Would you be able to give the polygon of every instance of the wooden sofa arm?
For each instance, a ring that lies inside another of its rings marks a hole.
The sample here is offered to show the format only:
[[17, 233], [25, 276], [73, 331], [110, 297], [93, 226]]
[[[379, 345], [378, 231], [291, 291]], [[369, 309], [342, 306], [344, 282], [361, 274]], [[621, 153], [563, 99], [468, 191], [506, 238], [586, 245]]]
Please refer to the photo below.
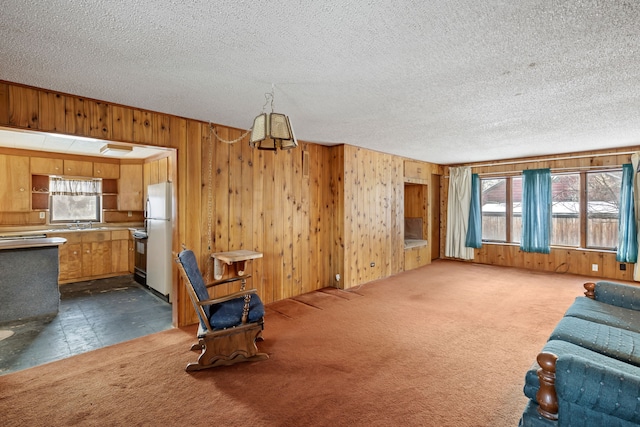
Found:
[[542, 352], [537, 357], [537, 361], [540, 367], [537, 372], [539, 383], [539, 389], [536, 395], [538, 403], [538, 411], [542, 417], [554, 421], [558, 419], [558, 400], [555, 388], [556, 370], [556, 362], [558, 358], [554, 353]]
[[585, 292], [584, 295], [589, 298], [595, 300], [595, 290], [596, 284], [592, 282], [591, 282], [584, 283]]

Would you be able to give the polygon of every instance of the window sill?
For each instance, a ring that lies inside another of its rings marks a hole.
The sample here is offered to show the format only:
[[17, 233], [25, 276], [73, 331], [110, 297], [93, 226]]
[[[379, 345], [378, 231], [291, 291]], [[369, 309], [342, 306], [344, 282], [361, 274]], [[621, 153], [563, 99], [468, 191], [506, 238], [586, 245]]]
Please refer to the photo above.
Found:
[[[550, 245], [551, 249], [558, 250], [570, 250], [590, 252], [615, 253], [616, 253], [616, 249], [596, 248], [585, 248], [569, 246]], [[482, 244], [485, 245], [508, 246], [514, 246], [518, 247], [521, 245], [518, 243], [498, 242], [492, 241], [483, 241]]]

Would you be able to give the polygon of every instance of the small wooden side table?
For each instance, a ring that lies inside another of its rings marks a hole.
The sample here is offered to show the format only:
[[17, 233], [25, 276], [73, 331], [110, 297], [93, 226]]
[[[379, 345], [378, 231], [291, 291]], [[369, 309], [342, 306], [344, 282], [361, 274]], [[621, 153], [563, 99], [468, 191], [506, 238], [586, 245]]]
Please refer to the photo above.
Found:
[[244, 250], [238, 250], [234, 251], [222, 252], [214, 253], [210, 256], [214, 259], [214, 280], [221, 280], [225, 271], [225, 266], [234, 264], [237, 276], [243, 276], [246, 270], [247, 262], [253, 259], [262, 258], [263, 254], [259, 252]]

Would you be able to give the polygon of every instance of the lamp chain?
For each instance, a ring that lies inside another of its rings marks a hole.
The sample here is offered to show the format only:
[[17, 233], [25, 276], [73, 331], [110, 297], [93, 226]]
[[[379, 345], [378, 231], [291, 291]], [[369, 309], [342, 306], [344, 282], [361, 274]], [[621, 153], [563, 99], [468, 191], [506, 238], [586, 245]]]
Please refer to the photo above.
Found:
[[265, 93], [265, 102], [262, 108], [263, 113], [264, 113], [267, 106], [270, 102], [271, 107], [271, 111], [273, 114], [274, 110], [274, 89], [272, 84], [272, 91], [268, 93]]
[[212, 258], [210, 256], [212, 248], [213, 239], [212, 232], [213, 199], [213, 188], [212, 184], [213, 178], [213, 150], [214, 152], [213, 140], [211, 136], [211, 123], [210, 125], [208, 152], [208, 189], [207, 212], [207, 231], [209, 248], [208, 246], [209, 256], [206, 265], [206, 271], [205, 276], [208, 282], [212, 282], [212, 275], [211, 270], [213, 262]]
[[[216, 127], [209, 122], [210, 138], [212, 133], [215, 136], [217, 140], [228, 144], [232, 144], [240, 141], [245, 138], [248, 134], [252, 132], [252, 127], [245, 132], [239, 137], [233, 140], [229, 140], [222, 138], [217, 134]], [[268, 104], [272, 105], [271, 106], [271, 111], [273, 114], [274, 108], [274, 86], [272, 83], [272, 88], [271, 92], [265, 94], [265, 103], [262, 108], [263, 114]]]
[[239, 137], [235, 139], [231, 140], [227, 140], [223, 138], [221, 138], [217, 133], [215, 125], [214, 127], [211, 123], [209, 124], [210, 128], [210, 134], [213, 133], [217, 140], [228, 144], [232, 144], [240, 141], [246, 137], [252, 130], [252, 128], [251, 128], [245, 132]]

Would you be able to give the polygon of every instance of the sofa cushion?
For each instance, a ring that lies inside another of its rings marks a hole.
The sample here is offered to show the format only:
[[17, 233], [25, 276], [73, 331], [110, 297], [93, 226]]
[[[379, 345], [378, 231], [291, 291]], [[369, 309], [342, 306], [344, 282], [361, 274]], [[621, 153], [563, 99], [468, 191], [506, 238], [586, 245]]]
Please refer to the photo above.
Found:
[[575, 317], [599, 323], [640, 333], [640, 311], [624, 308], [618, 306], [605, 303], [585, 297], [577, 297], [573, 304], [569, 308], [566, 312], [565, 316]]
[[615, 416], [596, 411], [587, 406], [583, 406], [569, 402], [565, 400], [559, 400], [559, 406], [558, 419], [557, 424], [551, 424], [557, 427], [631, 427], [637, 427], [639, 423], [618, 418]]
[[595, 297], [597, 301], [633, 310], [640, 310], [640, 287], [631, 285], [624, 284], [605, 281], [600, 281], [596, 283], [595, 292]]
[[[619, 369], [609, 362], [603, 363], [572, 354], [568, 354], [558, 358], [556, 366], [556, 388], [559, 404], [559, 424], [565, 426], [560, 417], [567, 417], [575, 425], [587, 425], [579, 422], [580, 418], [592, 425], [632, 425], [627, 422], [640, 423], [640, 402], [637, 398], [640, 394], [640, 368], [628, 366]], [[621, 421], [615, 421], [605, 416], [612, 416]], [[604, 424], [596, 423], [598, 419], [602, 420]]]
[[[559, 357], [564, 357], [569, 355], [578, 356], [602, 365], [610, 366], [617, 370], [640, 374], [640, 369], [634, 366], [624, 362], [601, 354], [569, 342], [558, 340], [551, 340], [546, 343], [540, 352], [545, 352], [552, 353]], [[537, 403], [536, 396], [539, 387], [539, 382], [537, 372], [540, 366], [535, 362], [528, 371], [525, 376], [524, 394], [530, 399]]]
[[[244, 297], [240, 297], [222, 303], [211, 306], [211, 314], [209, 320], [212, 328], [216, 330], [237, 326], [241, 324], [244, 301]], [[264, 316], [265, 312], [263, 304], [257, 294], [252, 294], [249, 306], [249, 310], [247, 322], [251, 323], [259, 321]]]
[[553, 339], [567, 341], [610, 357], [633, 364], [640, 367], [640, 333], [598, 323], [574, 317], [565, 317], [560, 320], [549, 339]]

